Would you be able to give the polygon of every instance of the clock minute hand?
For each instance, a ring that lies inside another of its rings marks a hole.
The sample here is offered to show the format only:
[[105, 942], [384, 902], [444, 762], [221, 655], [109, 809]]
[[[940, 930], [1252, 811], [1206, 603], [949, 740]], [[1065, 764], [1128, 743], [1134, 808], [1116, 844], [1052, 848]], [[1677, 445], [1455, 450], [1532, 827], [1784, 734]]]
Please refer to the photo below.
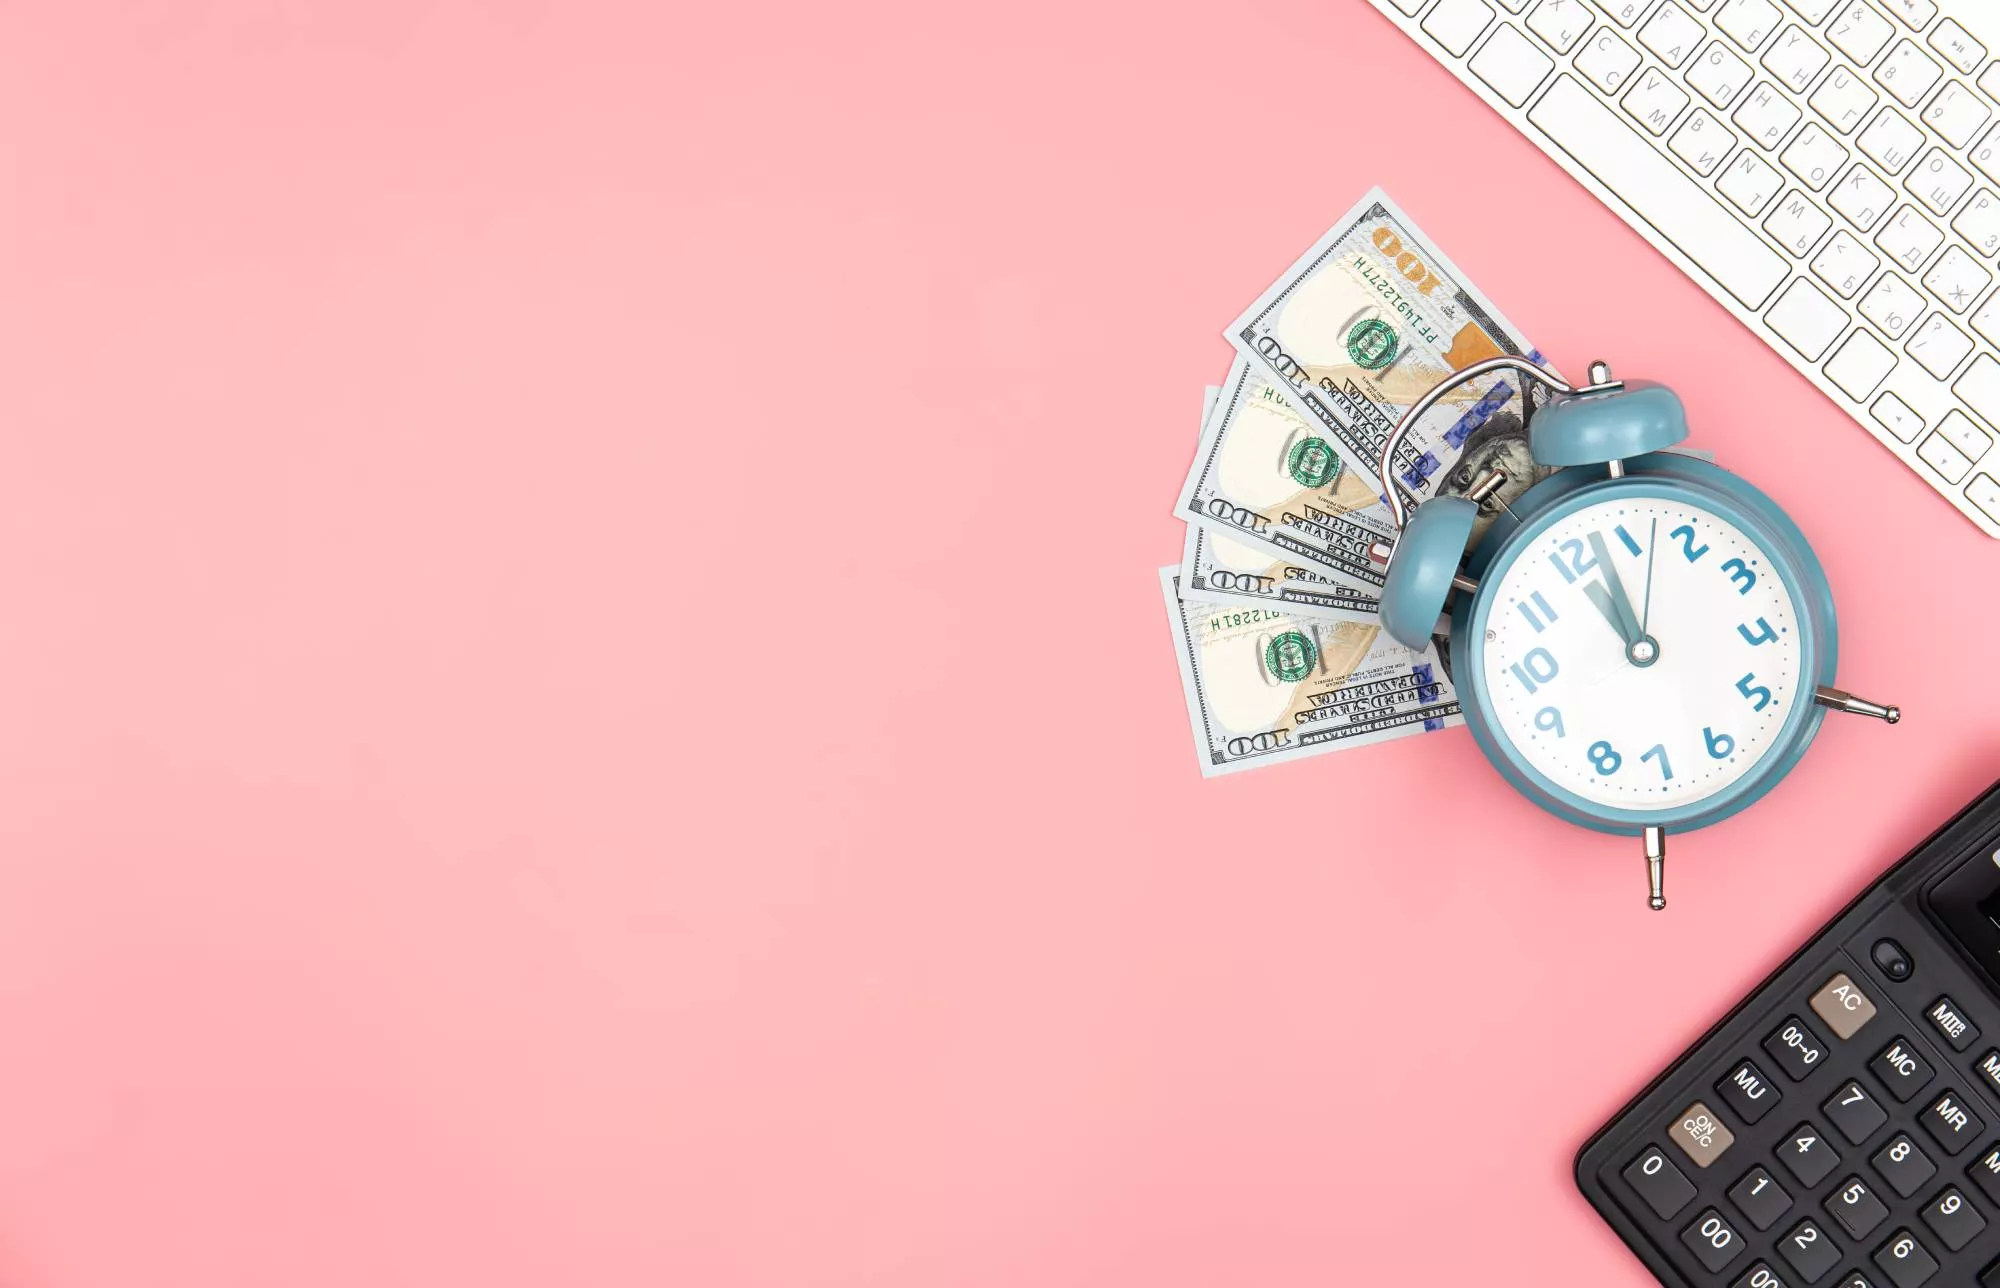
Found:
[[1601, 534], [1590, 533], [1588, 540], [1601, 571], [1602, 581], [1584, 587], [1585, 593], [1606, 617], [1628, 647], [1636, 645], [1644, 638], [1639, 620]]

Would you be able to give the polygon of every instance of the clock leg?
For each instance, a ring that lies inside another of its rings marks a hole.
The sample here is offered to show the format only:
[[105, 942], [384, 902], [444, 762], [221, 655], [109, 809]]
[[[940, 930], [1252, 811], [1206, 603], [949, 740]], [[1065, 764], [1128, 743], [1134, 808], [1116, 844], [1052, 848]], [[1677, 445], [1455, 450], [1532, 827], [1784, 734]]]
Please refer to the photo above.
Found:
[[1649, 889], [1649, 906], [1655, 911], [1664, 909], [1663, 871], [1666, 845], [1666, 833], [1664, 827], [1648, 826], [1643, 829], [1642, 840], [1648, 867]]
[[1878, 704], [1828, 686], [1818, 686], [1815, 691], [1815, 701], [1828, 708], [1848, 714], [1862, 715], [1881, 719], [1890, 724], [1898, 723], [1901, 717], [1900, 709], [1896, 706]]

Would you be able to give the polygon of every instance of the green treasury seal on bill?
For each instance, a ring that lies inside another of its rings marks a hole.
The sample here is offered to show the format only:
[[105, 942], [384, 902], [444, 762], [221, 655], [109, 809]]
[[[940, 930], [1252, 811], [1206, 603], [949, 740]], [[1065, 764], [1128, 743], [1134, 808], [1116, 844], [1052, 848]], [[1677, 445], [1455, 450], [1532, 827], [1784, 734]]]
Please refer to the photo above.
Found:
[[1356, 324], [1349, 333], [1347, 340], [1347, 351], [1354, 362], [1369, 371], [1378, 371], [1390, 365], [1396, 359], [1398, 348], [1398, 337], [1393, 327], [1379, 319], [1366, 319]]
[[1287, 631], [1272, 638], [1265, 650], [1265, 665], [1272, 678], [1291, 684], [1307, 677], [1318, 658], [1318, 652], [1312, 641], [1299, 631]]
[[1296, 482], [1307, 488], [1318, 488], [1335, 478], [1340, 468], [1339, 457], [1323, 438], [1307, 437], [1295, 444], [1288, 456], [1287, 469]]

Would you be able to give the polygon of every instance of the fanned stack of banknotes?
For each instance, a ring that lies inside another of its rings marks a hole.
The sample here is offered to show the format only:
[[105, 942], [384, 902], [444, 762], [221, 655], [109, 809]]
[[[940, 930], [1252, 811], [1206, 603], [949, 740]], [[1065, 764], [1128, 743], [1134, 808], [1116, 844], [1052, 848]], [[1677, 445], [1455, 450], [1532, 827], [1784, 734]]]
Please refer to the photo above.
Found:
[[[1205, 777], [1462, 724], [1443, 628], [1421, 652], [1404, 647], [1380, 630], [1376, 598], [1384, 578], [1369, 549], [1395, 533], [1379, 471], [1382, 447], [1408, 408], [1452, 372], [1504, 353], [1542, 361], [1515, 329], [1380, 189], [1371, 191], [1234, 322], [1225, 334], [1237, 354], [1223, 385], [1208, 391], [1199, 443], [1175, 513], [1188, 524], [1181, 565], [1160, 570], [1195, 742]], [[1394, 471], [1409, 501], [1464, 494], [1496, 467], [1509, 482], [1482, 503], [1481, 527], [1540, 477], [1527, 449], [1528, 408], [1520, 379], [1504, 375], [1462, 385], [1423, 415], [1396, 456]]]

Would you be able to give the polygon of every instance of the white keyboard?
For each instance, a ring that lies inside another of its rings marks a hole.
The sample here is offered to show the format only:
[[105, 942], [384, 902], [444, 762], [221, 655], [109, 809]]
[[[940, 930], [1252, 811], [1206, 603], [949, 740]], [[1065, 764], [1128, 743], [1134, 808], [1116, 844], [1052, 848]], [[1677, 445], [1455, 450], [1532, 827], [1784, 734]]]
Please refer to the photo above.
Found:
[[1370, 0], [1382, 12], [1649, 240], [1989, 536], [2000, 536], [2000, 207], [2000, 0], [1452, 0]]

